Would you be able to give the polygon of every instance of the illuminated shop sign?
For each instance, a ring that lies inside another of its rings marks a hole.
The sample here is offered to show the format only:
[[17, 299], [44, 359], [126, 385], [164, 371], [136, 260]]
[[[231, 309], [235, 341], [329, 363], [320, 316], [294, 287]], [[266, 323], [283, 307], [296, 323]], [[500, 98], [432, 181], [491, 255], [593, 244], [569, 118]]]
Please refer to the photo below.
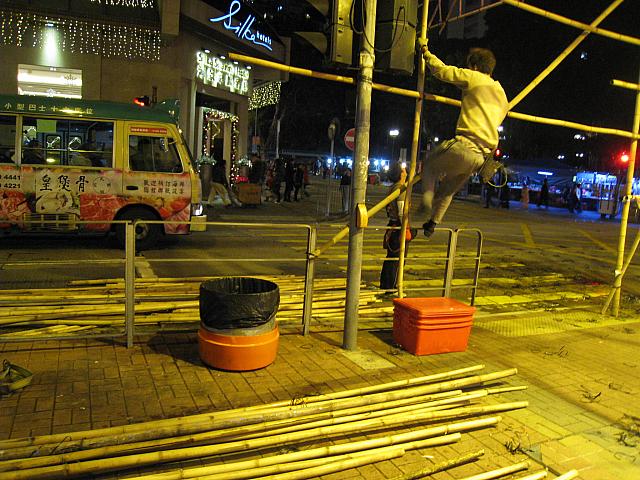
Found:
[[245, 95], [249, 95], [250, 79], [250, 71], [245, 67], [233, 62], [199, 51], [197, 54], [196, 77], [204, 83], [238, 94]]
[[240, 12], [241, 8], [241, 2], [237, 0], [233, 0], [229, 6], [228, 13], [216, 18], [210, 18], [211, 23], [217, 23], [221, 22], [225, 29], [234, 33], [239, 38], [271, 51], [272, 51], [272, 40], [270, 36], [264, 34], [256, 29], [251, 28], [257, 19], [253, 14], [248, 14], [244, 20], [234, 20], [234, 16]]

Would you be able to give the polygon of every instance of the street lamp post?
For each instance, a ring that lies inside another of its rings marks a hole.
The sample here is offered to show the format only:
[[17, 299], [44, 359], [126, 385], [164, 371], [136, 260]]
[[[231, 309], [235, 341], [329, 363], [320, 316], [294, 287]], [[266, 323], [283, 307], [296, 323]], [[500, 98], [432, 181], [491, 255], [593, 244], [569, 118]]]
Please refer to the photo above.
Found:
[[400, 133], [398, 129], [394, 128], [389, 131], [389, 135], [392, 139], [392, 145], [391, 156], [390, 160], [392, 163], [394, 159], [395, 141], [396, 137], [398, 137], [399, 133]]

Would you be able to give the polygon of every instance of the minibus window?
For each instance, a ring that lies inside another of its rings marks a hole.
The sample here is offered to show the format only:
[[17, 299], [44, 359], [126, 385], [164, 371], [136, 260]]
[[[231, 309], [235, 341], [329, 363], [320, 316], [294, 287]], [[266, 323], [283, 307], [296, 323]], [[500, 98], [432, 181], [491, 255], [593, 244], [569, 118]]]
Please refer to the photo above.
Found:
[[181, 161], [177, 151], [175, 141], [169, 138], [148, 136], [129, 135], [129, 162], [131, 171], [161, 172], [166, 173], [182, 173], [183, 169]]
[[16, 122], [16, 117], [0, 115], [0, 163], [15, 163], [15, 144]]
[[82, 166], [111, 168], [113, 163], [113, 122], [98, 122], [90, 120], [60, 119], [29, 117], [23, 117], [23, 133], [22, 164], [39, 164], [67, 166]]

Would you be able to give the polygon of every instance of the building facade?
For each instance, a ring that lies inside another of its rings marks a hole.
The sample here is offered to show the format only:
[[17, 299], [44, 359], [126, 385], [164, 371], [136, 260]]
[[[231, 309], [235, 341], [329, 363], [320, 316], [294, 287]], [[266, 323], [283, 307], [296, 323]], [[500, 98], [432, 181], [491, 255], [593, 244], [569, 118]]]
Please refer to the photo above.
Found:
[[229, 60], [230, 52], [282, 63], [289, 63], [290, 39], [279, 37], [260, 22], [244, 3], [237, 0], [220, 1], [178, 0], [0, 0], [0, 94], [40, 95], [132, 103], [135, 98], [148, 97], [150, 103], [174, 98], [180, 101], [179, 125], [195, 159], [207, 158], [224, 159], [232, 166], [247, 154], [250, 147], [250, 110], [277, 101], [280, 82], [287, 80], [285, 74], [274, 70]]

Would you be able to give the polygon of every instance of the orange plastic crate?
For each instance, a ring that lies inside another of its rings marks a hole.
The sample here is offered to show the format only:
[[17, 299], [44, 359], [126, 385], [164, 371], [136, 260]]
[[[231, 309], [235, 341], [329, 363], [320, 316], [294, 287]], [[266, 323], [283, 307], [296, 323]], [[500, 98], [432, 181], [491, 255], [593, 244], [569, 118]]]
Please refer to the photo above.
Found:
[[466, 350], [473, 320], [473, 315], [476, 309], [456, 300], [443, 297], [426, 297], [424, 298], [406, 298], [394, 300], [394, 314], [393, 335], [394, 341], [400, 345], [406, 350], [416, 355], [424, 355], [462, 351]]

